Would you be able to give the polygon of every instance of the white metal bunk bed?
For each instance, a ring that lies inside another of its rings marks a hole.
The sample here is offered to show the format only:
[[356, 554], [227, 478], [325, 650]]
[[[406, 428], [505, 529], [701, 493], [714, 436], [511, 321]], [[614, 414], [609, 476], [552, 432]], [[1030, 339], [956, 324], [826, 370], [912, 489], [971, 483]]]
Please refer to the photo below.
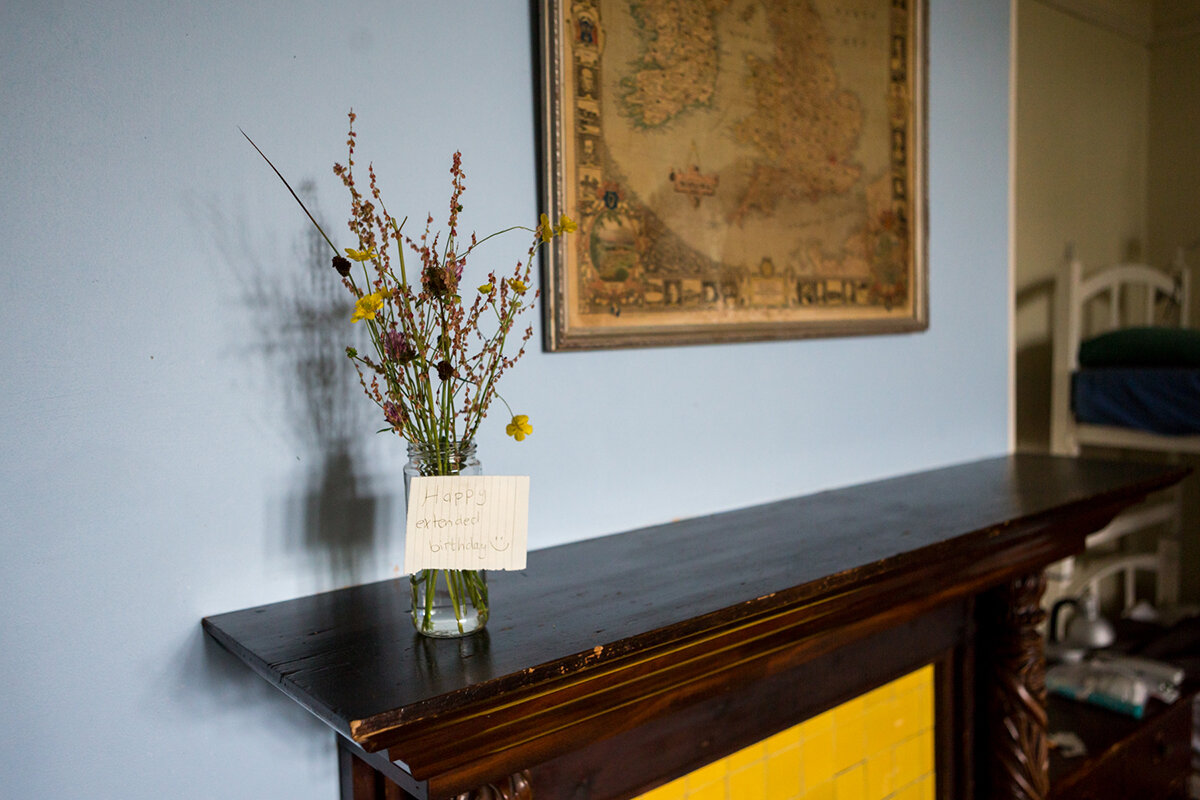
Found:
[[[1167, 434], [1113, 424], [1079, 422], [1072, 404], [1072, 391], [1080, 365], [1080, 346], [1102, 333], [1133, 328], [1185, 328], [1188, 320], [1189, 277], [1180, 252], [1170, 272], [1143, 264], [1122, 263], [1085, 274], [1071, 247], [1056, 282], [1051, 394], [1051, 452], [1079, 456], [1082, 447], [1089, 446], [1175, 454], [1200, 453], [1200, 433]], [[1127, 612], [1138, 603], [1138, 573], [1154, 573], [1154, 608], [1167, 613], [1177, 609], [1179, 598], [1179, 538], [1181, 534], [1181, 501], [1177, 491], [1127, 511], [1102, 530], [1089, 537], [1087, 554], [1055, 565], [1048, 573], [1046, 607], [1063, 597], [1078, 597], [1087, 590], [1100, 597], [1100, 584], [1116, 575], [1123, 576], [1123, 606]], [[1157, 541], [1148, 549], [1137, 550], [1131, 534], [1153, 528], [1158, 531]]]

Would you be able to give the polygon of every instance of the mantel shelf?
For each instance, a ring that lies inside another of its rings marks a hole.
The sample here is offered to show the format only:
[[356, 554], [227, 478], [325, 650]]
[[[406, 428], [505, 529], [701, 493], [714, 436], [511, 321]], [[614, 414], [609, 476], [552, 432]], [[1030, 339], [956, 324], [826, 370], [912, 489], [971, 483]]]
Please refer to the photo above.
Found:
[[1184, 468], [1016, 454], [530, 552], [526, 571], [488, 575], [493, 617], [486, 632], [461, 640], [430, 640], [415, 634], [407, 617], [407, 579], [385, 581], [205, 618], [204, 627], [216, 640], [336, 730], [361, 756], [416, 797], [449, 797], [530, 767], [566, 757], [600, 740], [655, 724], [716, 696], [799, 670], [841, 648], [882, 635], [937, 639], [940, 629], [968, 630], [961, 603], [1083, 548], [1085, 536], [1148, 493], [1171, 485], [1187, 474]]

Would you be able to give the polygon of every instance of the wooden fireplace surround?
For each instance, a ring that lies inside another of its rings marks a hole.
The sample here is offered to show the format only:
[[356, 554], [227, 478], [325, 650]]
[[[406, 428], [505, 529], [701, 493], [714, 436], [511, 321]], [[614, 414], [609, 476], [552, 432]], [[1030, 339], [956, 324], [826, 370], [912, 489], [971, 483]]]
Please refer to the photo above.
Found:
[[344, 800], [473, 798], [601, 800], [633, 797], [925, 664], [935, 664], [935, 765], [938, 798], [1045, 798], [1049, 793], [1044, 674], [1039, 624], [1043, 566], [1083, 550], [1086, 535], [1147, 494], [1176, 483], [1188, 473], [1183, 468], [1015, 454], [531, 552], [526, 571], [489, 574], [492, 615], [487, 631], [461, 640], [431, 640], [416, 635], [407, 617], [407, 579], [385, 581], [205, 618], [209, 635], [337, 731]]

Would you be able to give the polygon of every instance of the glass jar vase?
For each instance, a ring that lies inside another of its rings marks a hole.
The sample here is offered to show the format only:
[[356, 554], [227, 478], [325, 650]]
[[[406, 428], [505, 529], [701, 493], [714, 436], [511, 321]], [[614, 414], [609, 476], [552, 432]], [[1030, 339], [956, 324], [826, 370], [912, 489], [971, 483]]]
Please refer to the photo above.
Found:
[[[411, 596], [411, 616], [415, 629], [423, 635], [438, 638], [462, 637], [484, 629], [489, 615], [488, 591], [485, 571], [468, 569], [423, 569], [410, 574]], [[476, 447], [473, 441], [436, 443], [412, 442], [408, 444], [408, 462], [404, 469], [405, 498], [408, 503], [412, 477], [423, 476], [463, 475], [469, 476], [482, 474], [481, 465], [475, 454]]]

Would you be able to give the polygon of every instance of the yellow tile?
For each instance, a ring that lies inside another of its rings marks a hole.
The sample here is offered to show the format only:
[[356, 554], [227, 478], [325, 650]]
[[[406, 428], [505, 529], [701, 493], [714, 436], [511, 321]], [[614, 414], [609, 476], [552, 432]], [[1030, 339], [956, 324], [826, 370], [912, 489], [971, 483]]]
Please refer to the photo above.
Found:
[[866, 770], [862, 764], [835, 776], [834, 780], [835, 792], [835, 800], [867, 800], [866, 789]]
[[894, 682], [897, 693], [900, 693], [913, 690], [923, 684], [932, 684], [933, 680], [933, 665], [929, 664], [906, 675], [899, 678]]
[[895, 787], [895, 769], [891, 750], [885, 750], [870, 757], [866, 764], [866, 788], [867, 800], [884, 800], [891, 795]]
[[705, 785], [695, 789], [689, 788], [688, 792], [686, 796], [686, 800], [728, 800], [727, 786], [723, 778], [721, 781]]
[[802, 800], [836, 800], [834, 780], [830, 779], [823, 782], [811, 788], [803, 795]]
[[835, 727], [852, 720], [861, 719], [865, 708], [865, 702], [863, 697], [859, 696], [843, 703], [833, 709], [833, 719]]
[[892, 800], [922, 800], [920, 783], [913, 783], [903, 787], [892, 796]]
[[873, 706], [888, 702], [892, 699], [894, 691], [893, 683], [889, 682], [870, 691], [863, 695], [864, 706], [869, 709]]
[[900, 722], [897, 717], [897, 708], [895, 702], [888, 702], [869, 707], [864, 717], [864, 743], [865, 751], [868, 756], [886, 750], [890, 750], [901, 737], [899, 733]]
[[834, 726], [833, 714], [831, 710], [823, 713], [811, 718], [800, 725], [802, 738], [806, 740], [812, 737], [831, 731]]
[[933, 687], [931, 683], [921, 685], [917, 690], [917, 695], [919, 727], [922, 729], [932, 729], [934, 725], [935, 702], [933, 694]]
[[718, 781], [723, 781], [728, 771], [726, 759], [720, 759], [705, 766], [695, 770], [686, 776], [687, 788], [690, 796], [692, 791]]
[[917, 692], [911, 691], [897, 694], [896, 701], [898, 728], [899, 735], [906, 738], [914, 735], [919, 732], [922, 716], [920, 712]]
[[727, 757], [727, 765], [730, 772], [742, 769], [752, 764], [764, 761], [767, 754], [765, 742], [759, 742], [733, 754]]
[[801, 731], [802, 725], [796, 725], [781, 732], [767, 738], [765, 743], [768, 755], [794, 746], [800, 743], [801, 739]]
[[895, 763], [897, 785], [904, 786], [912, 782], [922, 775], [929, 772], [931, 765], [922, 763], [921, 752], [917, 736], [898, 743], [893, 752]]
[[686, 796], [685, 778], [680, 778], [676, 780], [652, 790], [640, 796], [637, 800], [684, 800]]
[[922, 681], [924, 675], [920, 669], [900, 677], [894, 681], [895, 692], [899, 694], [914, 690]]
[[760, 761], [741, 770], [731, 772], [727, 779], [730, 800], [768, 800], [767, 787], [767, 767], [765, 761]]
[[865, 759], [866, 755], [864, 720], [862, 716], [845, 718], [833, 730], [833, 767], [835, 772], [840, 772]]
[[823, 782], [831, 778], [835, 772], [834, 765], [834, 731], [830, 730], [806, 739], [802, 747], [805, 784], [811, 786]]
[[798, 795], [801, 790], [801, 749], [793, 748], [768, 756], [766, 763], [766, 775], [767, 797], [771, 800], [787, 800]]
[[929, 729], [918, 734], [917, 741], [918, 756], [922, 767], [922, 774], [935, 772], [935, 743], [933, 730]]
[[933, 666], [927, 666], [849, 701], [641, 796], [638, 800], [935, 800]]

